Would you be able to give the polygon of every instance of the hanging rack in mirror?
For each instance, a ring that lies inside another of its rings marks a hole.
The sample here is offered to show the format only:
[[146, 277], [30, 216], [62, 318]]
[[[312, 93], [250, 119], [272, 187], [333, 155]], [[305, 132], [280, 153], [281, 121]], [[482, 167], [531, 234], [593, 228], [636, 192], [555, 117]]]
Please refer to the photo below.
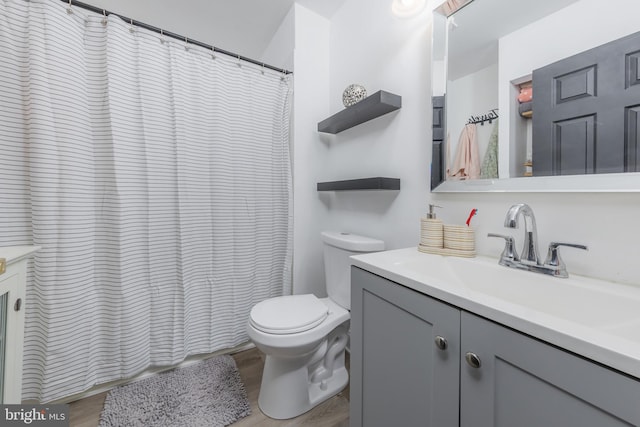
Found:
[[497, 112], [499, 108], [495, 108], [484, 114], [476, 116], [470, 116], [466, 124], [477, 124], [484, 125], [484, 123], [488, 121], [491, 125], [494, 119], [495, 121], [499, 116]]

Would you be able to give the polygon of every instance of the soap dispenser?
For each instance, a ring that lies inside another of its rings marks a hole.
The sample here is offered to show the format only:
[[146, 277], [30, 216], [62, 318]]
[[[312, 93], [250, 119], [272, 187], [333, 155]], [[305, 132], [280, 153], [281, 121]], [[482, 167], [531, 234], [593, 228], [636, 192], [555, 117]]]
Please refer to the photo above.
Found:
[[420, 245], [435, 248], [443, 248], [443, 224], [441, 220], [436, 217], [435, 208], [440, 208], [442, 207], [433, 204], [429, 204], [429, 211], [425, 217], [421, 218], [421, 236]]

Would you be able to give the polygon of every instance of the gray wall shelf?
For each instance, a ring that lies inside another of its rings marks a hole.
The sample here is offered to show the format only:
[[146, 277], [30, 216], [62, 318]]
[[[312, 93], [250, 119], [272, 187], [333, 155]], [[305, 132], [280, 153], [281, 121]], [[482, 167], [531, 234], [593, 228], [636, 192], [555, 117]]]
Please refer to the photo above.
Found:
[[317, 183], [317, 191], [336, 191], [359, 190], [400, 190], [400, 178], [376, 177], [371, 178], [366, 178], [347, 180]]
[[380, 90], [357, 103], [349, 107], [318, 123], [318, 132], [336, 134], [350, 128], [401, 108], [401, 96], [388, 92]]

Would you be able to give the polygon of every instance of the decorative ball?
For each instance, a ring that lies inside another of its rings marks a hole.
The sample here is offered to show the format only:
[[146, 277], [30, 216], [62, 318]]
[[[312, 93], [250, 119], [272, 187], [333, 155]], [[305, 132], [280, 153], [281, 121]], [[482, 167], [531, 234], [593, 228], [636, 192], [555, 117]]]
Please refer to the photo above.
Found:
[[342, 98], [344, 106], [347, 107], [351, 106], [363, 100], [367, 96], [367, 92], [365, 88], [361, 85], [357, 84], [351, 84], [344, 90]]

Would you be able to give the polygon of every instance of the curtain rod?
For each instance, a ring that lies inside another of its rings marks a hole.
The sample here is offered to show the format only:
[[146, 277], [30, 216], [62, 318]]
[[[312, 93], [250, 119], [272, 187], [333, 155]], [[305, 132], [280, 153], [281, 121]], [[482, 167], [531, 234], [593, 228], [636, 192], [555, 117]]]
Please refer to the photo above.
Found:
[[167, 31], [165, 31], [159, 28], [121, 15], [116, 13], [75, 0], [60, 0], [62, 1], [70, 6], [74, 6], [94, 12], [105, 16], [112, 15], [116, 16], [128, 23], [157, 33], [189, 43], [211, 50], [214, 52], [219, 53], [250, 63], [279, 72], [286, 74], [292, 74], [292, 71], [270, 65], [217, 47]]

